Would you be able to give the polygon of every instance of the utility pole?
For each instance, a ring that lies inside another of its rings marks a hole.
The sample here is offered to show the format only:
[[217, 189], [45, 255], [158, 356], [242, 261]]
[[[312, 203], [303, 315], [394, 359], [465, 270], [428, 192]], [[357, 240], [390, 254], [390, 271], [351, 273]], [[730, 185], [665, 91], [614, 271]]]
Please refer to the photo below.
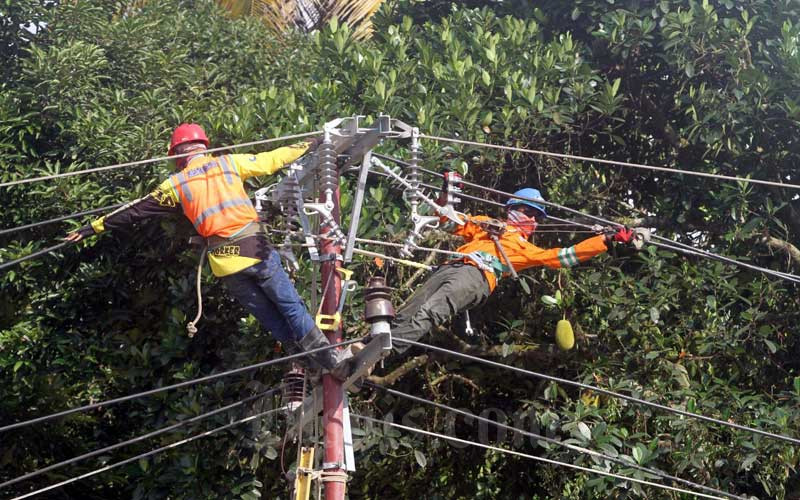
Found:
[[[326, 480], [324, 484], [326, 500], [344, 500], [347, 474], [344, 468], [343, 414], [344, 396], [342, 383], [329, 374], [325, 374], [322, 379], [323, 385], [323, 411], [324, 451], [322, 467]], [[333, 233], [331, 226], [325, 226], [321, 232], [322, 239], [321, 252], [321, 282], [323, 286], [322, 308], [321, 313], [327, 315], [336, 315], [341, 292], [341, 278], [336, 269], [341, 265], [341, 244]], [[335, 175], [335, 184], [330, 177], [320, 193], [319, 202], [327, 204], [332, 201], [331, 214], [336, 225], [340, 224], [340, 193], [338, 183], [338, 175]], [[325, 332], [331, 344], [343, 341], [341, 323], [337, 328]], [[327, 154], [334, 157], [327, 157], [329, 176], [331, 167], [336, 168], [336, 157], [332, 147], [328, 148], [323, 144]], [[325, 132], [325, 142], [330, 144], [329, 132]]]

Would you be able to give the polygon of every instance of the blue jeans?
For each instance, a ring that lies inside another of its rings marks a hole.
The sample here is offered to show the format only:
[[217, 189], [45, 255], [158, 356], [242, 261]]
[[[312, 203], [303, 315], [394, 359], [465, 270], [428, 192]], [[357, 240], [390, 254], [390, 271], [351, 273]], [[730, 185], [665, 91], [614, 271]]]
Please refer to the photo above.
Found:
[[248, 311], [254, 315], [265, 329], [271, 331], [274, 338], [282, 342], [298, 341], [316, 325], [282, 266], [279, 255], [276, 251], [271, 250], [267, 259], [234, 274], [222, 277], [223, 282], [231, 293]]

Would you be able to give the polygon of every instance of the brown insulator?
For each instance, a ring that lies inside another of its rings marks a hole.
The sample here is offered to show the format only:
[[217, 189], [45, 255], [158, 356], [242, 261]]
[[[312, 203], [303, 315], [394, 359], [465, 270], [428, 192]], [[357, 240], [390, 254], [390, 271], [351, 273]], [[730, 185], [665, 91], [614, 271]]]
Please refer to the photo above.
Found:
[[365, 290], [365, 318], [368, 323], [374, 323], [380, 321], [389, 321], [395, 317], [395, 311], [391, 302], [391, 294], [392, 288], [387, 286], [384, 277], [376, 276], [370, 278], [367, 286]]
[[282, 381], [282, 406], [288, 407], [290, 411], [295, 409], [303, 402], [304, 396], [304, 383], [305, 373], [303, 367], [293, 362], [291, 369], [284, 374]]

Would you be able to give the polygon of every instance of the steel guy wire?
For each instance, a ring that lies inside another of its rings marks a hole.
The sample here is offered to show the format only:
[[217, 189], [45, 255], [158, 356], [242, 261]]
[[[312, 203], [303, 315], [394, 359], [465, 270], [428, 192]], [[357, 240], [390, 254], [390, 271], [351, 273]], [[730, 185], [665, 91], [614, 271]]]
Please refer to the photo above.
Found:
[[[655, 235], [652, 237], [670, 245], [680, 245], [686, 247], [685, 253], [699, 254], [706, 257], [746, 268], [791, 281], [800, 283], [800, 276], [773, 270], [750, 264], [703, 250], [660, 236]], [[608, 224], [618, 227], [623, 227], [623, 224], [577, 210], [552, 202], [544, 200], [515, 196], [513, 194], [464, 180], [461, 180], [463, 185], [479, 189], [511, 198], [515, 198], [533, 201], [565, 211], [594, 221], [603, 224]], [[384, 155], [375, 155], [402, 165], [409, 165], [404, 161]], [[569, 221], [548, 215], [549, 219], [576, 224], [574, 221]], [[650, 242], [655, 245], [681, 252], [679, 249], [669, 247], [657, 242]], [[483, 201], [497, 205], [503, 205], [488, 199]], [[471, 200], [482, 201], [480, 198], [468, 196]], [[436, 173], [430, 170], [422, 169], [427, 172]], [[589, 228], [592, 226], [582, 225]]]
[[[680, 242], [656, 235], [652, 235], [650, 244], [680, 253], [702, 257], [742, 267], [776, 277], [781, 278], [794, 283], [800, 283], [800, 276], [795, 275], [758, 266], [703, 250]], [[619, 227], [622, 226], [618, 223], [600, 218], [596, 218]], [[572, 223], [578, 225], [588, 228], [592, 226], [576, 222]], [[557, 217], [549, 216], [552, 220], [567, 221]], [[652, 241], [653, 238], [660, 241]]]
[[420, 133], [419, 138], [433, 140], [439, 142], [448, 142], [487, 148], [519, 152], [564, 159], [568, 159], [619, 166], [643, 169], [675, 174], [698, 176], [720, 180], [758, 184], [786, 188], [800, 189], [800, 185], [765, 180], [740, 177], [663, 167], [621, 161], [596, 158], [560, 153], [555, 153], [546, 151], [492, 144], [430, 135]]
[[0, 484], [0, 489], [60, 468], [75, 463], [118, 449], [125, 446], [146, 440], [168, 432], [176, 430], [191, 423], [197, 422], [226, 411], [237, 407], [254, 400], [266, 397], [281, 390], [280, 386], [243, 399], [239, 401], [176, 423], [148, 433], [71, 458], [42, 468], [18, 477]]
[[548, 437], [519, 428], [507, 425], [500, 422], [476, 415], [469, 412], [423, 398], [409, 394], [367, 381], [364, 384], [384, 391], [398, 397], [429, 405], [489, 424], [552, 444], [608, 461], [665, 479], [681, 483], [687, 486], [730, 498], [737, 499], [742, 499], [743, 497], [677, 477], [657, 469], [641, 466], [637, 464], [593, 450]]
[[361, 341], [360, 337], [341, 342], [295, 354], [285, 356], [251, 365], [174, 384], [105, 401], [91, 404], [28, 420], [0, 427], [0, 433], [14, 429], [76, 413], [116, 404], [147, 396], [212, 380], [257, 369], [287, 361], [301, 358], [315, 353]]
[[377, 424], [383, 425], [431, 437], [468, 445], [525, 458], [578, 470], [589, 473], [637, 483], [658, 488], [691, 495], [718, 500], [723, 500], [723, 497], [715, 496], [639, 479], [614, 473], [599, 470], [528, 454], [505, 448], [497, 447], [425, 430], [367, 416], [351, 413], [351, 417]]
[[[186, 157], [198, 154], [196, 151], [194, 152], [160, 157], [130, 162], [116, 164], [107, 166], [43, 176], [0, 183], [0, 187], [5, 187], [71, 176], [110, 170], [120, 168], [145, 165], [162, 161]], [[207, 149], [203, 152], [210, 153], [226, 150], [294, 139], [303, 138], [322, 134], [322, 130], [279, 137]]]
[[287, 407], [279, 407], [256, 414], [207, 431], [169, 444], [135, 456], [68, 479], [25, 494], [14, 498], [13, 500], [20, 500], [53, 490], [72, 483], [116, 468], [183, 445], [201, 438], [209, 436], [238, 425], [249, 422], [273, 413], [282, 411]]
[[[667, 248], [671, 245], [679, 247], [691, 252], [695, 252], [706, 257], [724, 262], [730, 262], [730, 258], [701, 249], [692, 246], [681, 242], [657, 235], [653, 235], [651, 238], [663, 242], [656, 245]], [[791, 281], [799, 282], [798, 280], [800, 276], [794, 275], [786, 272], [770, 270], [773, 274], [782, 276]], [[761, 270], [766, 269], [761, 267], [734, 260], [735, 262], [755, 270]], [[674, 249], [680, 252], [680, 249]]]
[[75, 213], [47, 220], [10, 228], [0, 230], [0, 236], [4, 235], [53, 223], [80, 217], [118, 208], [126, 204], [126, 202], [116, 204]]
[[[557, 208], [576, 215], [582, 216], [603, 224], [609, 224], [616, 227], [624, 227], [620, 223], [608, 220], [604, 218], [585, 213], [559, 204], [543, 200], [516, 196], [510, 193], [466, 181], [462, 181], [464, 185], [473, 187], [504, 196], [533, 201]], [[757, 266], [692, 247], [691, 252], [699, 253], [708, 258], [725, 262], [743, 267], [766, 274], [785, 279], [789, 281], [800, 283], [800, 276], [798, 276]], [[566, 222], [571, 222], [566, 220], [547, 216], [554, 220]], [[664, 246], [664, 243], [654, 242], [650, 243], [656, 246]], [[671, 245], [678, 242], [664, 238]], [[684, 249], [682, 253], [687, 253], [690, 249]]]
[[800, 439], [782, 435], [703, 415], [671, 407], [661, 404], [583, 383], [569, 380], [554, 376], [528, 370], [443, 348], [407, 339], [393, 338], [394, 342], [401, 342], [465, 359], [474, 362], [512, 371], [521, 374], [597, 392], [605, 395], [687, 417], [692, 418], [719, 425], [764, 436], [796, 445], [800, 445]]

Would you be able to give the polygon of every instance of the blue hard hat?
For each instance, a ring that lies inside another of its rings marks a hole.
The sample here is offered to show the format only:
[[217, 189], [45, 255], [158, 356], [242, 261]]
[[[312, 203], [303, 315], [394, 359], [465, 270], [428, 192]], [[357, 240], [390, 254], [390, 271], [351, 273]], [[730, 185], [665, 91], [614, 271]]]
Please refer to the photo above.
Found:
[[522, 188], [513, 193], [514, 197], [528, 198], [526, 199], [510, 198], [505, 205], [509, 207], [520, 204], [527, 205], [540, 211], [545, 218], [547, 214], [544, 206], [529, 200], [530, 199], [536, 199], [544, 201], [544, 200], [539, 190], [534, 188]]

